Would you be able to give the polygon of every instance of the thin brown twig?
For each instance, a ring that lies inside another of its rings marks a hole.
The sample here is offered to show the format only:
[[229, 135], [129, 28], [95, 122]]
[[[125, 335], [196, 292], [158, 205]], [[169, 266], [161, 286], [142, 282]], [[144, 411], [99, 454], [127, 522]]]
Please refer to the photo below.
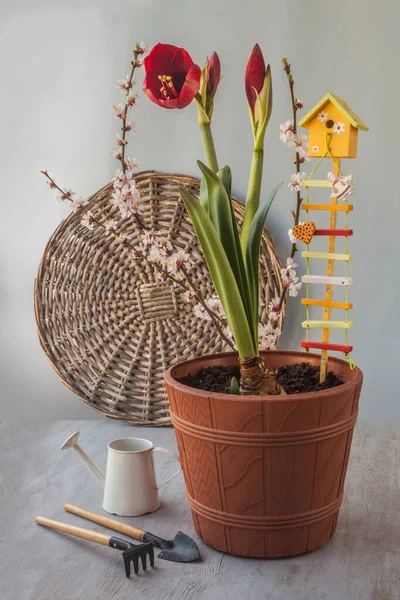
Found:
[[[293, 134], [297, 135], [297, 112], [298, 108], [296, 105], [296, 101], [294, 93], [294, 80], [291, 71], [291, 67], [287, 60], [283, 59], [284, 70], [287, 75], [289, 85], [293, 117]], [[296, 193], [296, 211], [291, 211], [294, 218], [294, 226], [298, 225], [299, 221], [301, 204], [302, 204], [302, 199], [300, 189]], [[281, 310], [286, 294], [288, 288], [284, 286], [280, 296], [277, 312]], [[300, 173], [300, 158], [299, 153], [295, 152], [295, 157], [296, 173]], [[293, 243], [291, 248], [290, 257], [293, 259], [298, 249], [296, 243]]]
[[[127, 98], [130, 93], [132, 86], [132, 82], [135, 71], [137, 67], [137, 60], [140, 52], [134, 49], [134, 55], [133, 59], [131, 63], [132, 65], [131, 72], [129, 77], [125, 94], [125, 104], [121, 127], [121, 136], [122, 142], [126, 142], [126, 122], [128, 110]], [[121, 152], [121, 157], [120, 159], [122, 172], [125, 173], [126, 169], [125, 162], [125, 145], [127, 144], [122, 143]]]

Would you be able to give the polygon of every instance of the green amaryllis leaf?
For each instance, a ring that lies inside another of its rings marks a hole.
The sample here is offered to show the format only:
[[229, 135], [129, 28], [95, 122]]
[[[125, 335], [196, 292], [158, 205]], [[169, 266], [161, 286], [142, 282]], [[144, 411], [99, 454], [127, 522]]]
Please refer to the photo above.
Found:
[[210, 217], [209, 205], [207, 184], [204, 176], [202, 175], [200, 183], [200, 189], [199, 200], [201, 205], [205, 210]]
[[240, 395], [240, 388], [237, 380], [236, 377], [232, 377], [230, 387], [230, 392], [231, 394]]
[[220, 179], [224, 186], [229, 198], [231, 199], [231, 198], [232, 177], [230, 168], [227, 164], [226, 166], [219, 170], [217, 174], [218, 178]]
[[259, 301], [259, 262], [260, 248], [263, 228], [271, 205], [279, 188], [281, 187], [282, 183], [272, 189], [272, 191], [260, 205], [254, 217], [251, 225], [246, 247], [246, 268], [250, 294], [250, 300], [253, 320], [252, 324], [253, 342], [256, 348], [258, 348], [258, 323]]
[[231, 185], [231, 171], [227, 165], [216, 174], [200, 161], [197, 162], [200, 168], [207, 184], [208, 193], [209, 215], [224, 249], [236, 281], [248, 319], [251, 328], [252, 324], [251, 314], [251, 308], [249, 300], [249, 290], [244, 262], [241, 251], [240, 243], [236, 220], [234, 215], [230, 193]]
[[224, 249], [211, 220], [204, 209], [197, 200], [187, 189], [180, 187], [179, 189], [202, 249], [209, 271], [222, 305], [238, 349], [239, 355], [242, 359], [254, 356], [255, 349], [251, 332], [241, 296], [233, 273]]

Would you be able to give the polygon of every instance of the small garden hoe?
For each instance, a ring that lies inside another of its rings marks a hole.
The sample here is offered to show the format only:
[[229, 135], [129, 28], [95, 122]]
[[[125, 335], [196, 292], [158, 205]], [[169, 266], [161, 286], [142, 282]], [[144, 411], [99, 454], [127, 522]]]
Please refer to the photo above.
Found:
[[43, 517], [37, 516], [35, 520], [38, 524], [49, 528], [57, 530], [107, 546], [121, 550], [123, 555], [126, 576], [130, 578], [131, 570], [131, 562], [133, 562], [135, 574], [139, 573], [139, 557], [141, 560], [143, 570], [147, 570], [147, 556], [149, 556], [150, 565], [154, 567], [154, 550], [151, 543], [144, 543], [135, 545], [122, 539], [98, 532], [74, 526]]

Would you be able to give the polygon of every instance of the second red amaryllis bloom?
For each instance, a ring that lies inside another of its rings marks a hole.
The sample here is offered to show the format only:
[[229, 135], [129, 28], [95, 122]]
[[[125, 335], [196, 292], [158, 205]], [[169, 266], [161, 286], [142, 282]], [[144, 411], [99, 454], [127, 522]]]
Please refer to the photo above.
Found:
[[154, 103], [165, 108], [174, 109], [176, 108], [181, 109], [190, 104], [199, 90], [201, 70], [194, 62], [186, 50], [172, 45], [159, 43], [151, 49], [148, 55], [144, 60], [144, 66], [146, 75], [143, 84], [143, 89], [146, 94]]

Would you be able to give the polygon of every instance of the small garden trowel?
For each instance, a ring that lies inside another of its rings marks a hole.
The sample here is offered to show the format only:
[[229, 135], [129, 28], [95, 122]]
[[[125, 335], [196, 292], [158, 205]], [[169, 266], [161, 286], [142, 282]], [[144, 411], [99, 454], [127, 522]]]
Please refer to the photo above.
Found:
[[63, 506], [66, 511], [107, 527], [141, 541], [150, 543], [162, 550], [158, 557], [159, 558], [175, 562], [190, 562], [200, 558], [200, 553], [197, 544], [189, 536], [179, 531], [172, 540], [166, 540], [138, 528], [102, 515], [88, 511], [84, 509], [67, 503]]

